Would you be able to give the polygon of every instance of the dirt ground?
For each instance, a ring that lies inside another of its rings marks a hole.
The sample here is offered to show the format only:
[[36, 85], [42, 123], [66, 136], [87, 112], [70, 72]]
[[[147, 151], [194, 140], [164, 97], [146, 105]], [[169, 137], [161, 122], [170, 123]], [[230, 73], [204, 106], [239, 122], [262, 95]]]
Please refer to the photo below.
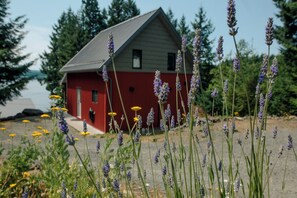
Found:
[[[297, 134], [297, 118], [292, 116], [290, 117], [269, 117], [267, 123], [267, 129], [265, 133], [267, 152], [271, 152], [271, 162], [270, 166], [274, 168], [270, 181], [270, 185], [271, 197], [290, 197], [294, 198], [297, 197], [297, 190], [296, 186], [297, 180], [297, 161], [292, 150], [288, 151], [287, 149], [288, 135], [291, 135], [293, 139], [293, 146], [297, 148], [296, 144]], [[17, 134], [13, 139], [13, 144], [17, 145], [24, 134], [30, 136], [33, 131], [38, 131], [40, 127], [46, 129], [50, 132], [53, 130], [51, 120], [44, 120], [38, 117], [28, 117], [29, 123], [26, 124], [22, 122], [23, 119], [14, 120], [0, 123], [0, 143], [7, 151], [12, 145], [12, 138], [8, 136], [11, 132]], [[140, 162], [144, 170], [147, 170], [147, 177], [146, 181], [149, 186], [153, 186], [152, 182], [152, 177], [150, 163], [146, 162], [149, 157], [150, 152], [152, 157], [156, 153], [157, 149], [161, 149], [161, 156], [164, 151], [164, 134], [159, 134], [155, 136], [142, 136], [142, 152]], [[250, 137], [246, 138], [246, 132], [249, 127], [249, 118], [237, 118], [235, 122], [237, 132], [234, 135], [234, 159], [239, 160], [242, 166], [245, 166], [244, 158], [243, 155], [249, 155]], [[217, 153], [223, 153], [218, 155], [225, 160], [228, 161], [226, 151], [227, 147], [224, 140], [224, 134], [222, 131], [223, 122], [219, 122], [210, 124], [210, 130], [213, 136], [216, 150]], [[88, 143], [91, 155], [96, 155], [96, 146], [98, 139], [101, 143], [102, 147], [104, 147], [105, 141], [107, 134], [88, 137]], [[201, 155], [208, 152], [207, 146], [208, 140], [202, 131], [202, 126], [198, 126], [194, 128], [194, 133], [198, 136], [200, 141]], [[179, 133], [176, 129], [169, 132], [171, 141], [179, 144]], [[184, 141], [184, 146], [188, 149], [188, 129], [183, 127], [181, 134]], [[84, 152], [85, 146], [84, 141], [78, 141], [76, 145], [81, 152]], [[78, 131], [70, 127], [70, 133], [76, 137], [81, 138]], [[238, 139], [242, 140], [242, 144], [246, 153], [242, 153], [240, 146], [236, 143]], [[284, 145], [284, 150], [283, 155], [278, 159], [279, 148]], [[273, 131], [276, 126], [278, 130], [277, 137], [273, 139]], [[161, 171], [155, 170], [156, 176], [157, 178], [162, 178]], [[286, 171], [285, 176], [286, 180], [284, 189], [282, 189], [282, 179]], [[240, 176], [244, 179], [248, 176], [244, 173]], [[162, 184], [162, 180], [160, 179], [157, 183]], [[127, 139], [128, 135], [125, 135], [125, 139]], [[70, 152], [74, 155], [70, 147]], [[113, 146], [116, 146], [116, 140]], [[136, 174], [134, 178], [138, 178]]]

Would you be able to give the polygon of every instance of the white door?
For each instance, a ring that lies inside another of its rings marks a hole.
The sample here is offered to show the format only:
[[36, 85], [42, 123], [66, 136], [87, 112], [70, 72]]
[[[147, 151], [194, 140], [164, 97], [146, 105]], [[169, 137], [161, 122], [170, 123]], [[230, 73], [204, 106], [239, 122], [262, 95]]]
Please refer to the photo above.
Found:
[[79, 88], [77, 88], [77, 117], [81, 118], [81, 89]]

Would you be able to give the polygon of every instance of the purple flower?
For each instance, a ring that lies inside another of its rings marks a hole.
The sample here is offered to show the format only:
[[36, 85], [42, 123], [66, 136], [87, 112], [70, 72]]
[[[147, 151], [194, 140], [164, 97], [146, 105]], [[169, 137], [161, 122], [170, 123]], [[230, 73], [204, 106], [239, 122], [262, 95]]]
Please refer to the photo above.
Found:
[[168, 95], [170, 91], [168, 83], [164, 82], [162, 85], [162, 86], [159, 93], [158, 98], [160, 103], [166, 103], [167, 101]]
[[211, 94], [211, 97], [214, 98], [218, 96], [218, 92], [216, 88], [215, 88]]
[[195, 74], [195, 72], [192, 76], [191, 81], [190, 88], [188, 96], [188, 106], [190, 106], [195, 99], [197, 92], [198, 94], [198, 89], [200, 84], [200, 80], [198, 74]]
[[156, 97], [158, 97], [162, 86], [162, 82], [160, 77], [161, 75], [160, 71], [156, 70], [158, 71], [155, 71], [155, 76], [153, 84], [154, 86], [154, 93]]
[[274, 78], [277, 76], [278, 70], [278, 63], [276, 57], [275, 59], [274, 57], [273, 62], [270, 68], [271, 73], [271, 77]]
[[293, 148], [293, 139], [291, 135], [289, 135], [288, 138], [287, 149], [290, 150]]
[[100, 150], [100, 141], [98, 140], [96, 147], [97, 154]]
[[184, 34], [182, 37], [182, 49], [181, 47], [182, 52], [186, 53], [184, 52], [186, 52], [187, 40], [187, 36]]
[[255, 93], [257, 97], [260, 92], [260, 87], [259, 82], [256, 87], [256, 92]]
[[153, 124], [154, 122], [154, 111], [152, 107], [150, 110], [150, 111], [147, 116], [147, 126], [149, 126]]
[[105, 164], [106, 165], [104, 165], [102, 170], [103, 170], [104, 177], [108, 177], [108, 175], [110, 171], [110, 166], [107, 160]]
[[59, 126], [59, 127], [62, 133], [66, 135], [69, 131], [68, 125], [65, 119], [64, 118], [63, 114], [61, 117], [60, 115]]
[[228, 92], [228, 80], [227, 78], [224, 82], [224, 93], [227, 94]]
[[66, 186], [63, 180], [62, 185], [61, 198], [66, 198], [67, 196], [67, 191]]
[[107, 83], [108, 81], [108, 77], [109, 79], [108, 75], [106, 65], [103, 65], [102, 70], [102, 75], [103, 81]]
[[167, 107], [164, 112], [164, 116], [166, 121], [170, 119], [171, 115], [171, 111], [170, 104], [167, 104]]
[[142, 127], [142, 116], [140, 115], [138, 115], [138, 120], [137, 125], [140, 130]]
[[87, 132], [88, 131], [87, 128], [87, 124], [85, 118], [83, 121], [83, 132]]
[[119, 192], [120, 190], [120, 185], [118, 180], [116, 178], [113, 182], [113, 187], [115, 192]]
[[132, 176], [131, 171], [128, 171], [127, 173], [127, 177], [128, 181], [131, 181]]
[[207, 137], [209, 133], [208, 127], [206, 123], [205, 125], [204, 123], [203, 130], [205, 137]]
[[175, 126], [175, 120], [173, 115], [172, 114], [170, 126], [172, 128], [176, 127]]
[[261, 92], [259, 102], [259, 111], [258, 116], [259, 122], [261, 122], [263, 118], [263, 114], [265, 102], [265, 98], [263, 94]]
[[162, 169], [162, 173], [164, 177], [167, 173], [167, 168], [165, 164]]
[[134, 141], [135, 143], [139, 143], [140, 137], [140, 133], [137, 131], [134, 136]]
[[236, 15], [235, 17], [236, 13], [235, 4], [234, 0], [230, 0], [228, 1], [227, 12], [227, 22], [228, 26], [230, 29], [229, 28], [229, 33], [231, 36], [235, 36], [237, 34], [238, 30], [239, 29], [234, 27], [237, 25]]
[[238, 177], [234, 185], [234, 191], [237, 192], [239, 191], [240, 185], [240, 178]]
[[181, 85], [178, 75], [176, 78], [176, 89], [177, 91], [181, 91]]
[[22, 194], [21, 198], [28, 198], [29, 196], [29, 194], [27, 190], [25, 190]]
[[222, 60], [224, 55], [223, 52], [223, 43], [224, 39], [223, 41], [223, 36], [220, 36], [218, 42], [218, 46], [216, 50], [216, 53], [218, 60]]
[[195, 32], [195, 36], [193, 40], [193, 52], [194, 58], [193, 63], [194, 61], [194, 66], [195, 66], [193, 70], [195, 73], [195, 70], [199, 70], [198, 69], [197, 67], [200, 61], [201, 45], [202, 41], [201, 36], [201, 31], [200, 29], [196, 29]]
[[267, 73], [268, 60], [268, 56], [266, 55], [264, 55], [262, 65], [260, 74], [258, 82], [261, 84], [264, 80]]
[[273, 131], [273, 139], [276, 139], [277, 134], [278, 130], [277, 131], [277, 126], [276, 126]]
[[272, 45], [273, 41], [273, 30], [274, 32], [273, 23], [273, 18], [268, 18], [268, 20], [266, 28], [265, 27], [266, 33], [266, 43], [268, 46]]
[[66, 137], [66, 142], [71, 146], [75, 145], [75, 141], [73, 136], [71, 135], [70, 134], [70, 138], [68, 134]]
[[182, 66], [182, 62], [183, 60], [182, 59], [181, 52], [182, 51], [178, 50], [176, 61], [176, 72], [180, 72], [180, 70]]
[[206, 154], [204, 154], [202, 160], [202, 167], [205, 167], [206, 163]]
[[108, 42], [108, 46], [107, 44], [109, 56], [111, 57], [113, 55], [114, 51], [114, 45], [113, 36], [111, 32], [109, 35]]
[[237, 140], [237, 141], [240, 146], [242, 146], [242, 141], [239, 137]]
[[118, 145], [121, 146], [123, 145], [123, 131], [120, 131], [118, 134]]
[[220, 160], [218, 166], [218, 171], [221, 171], [222, 169], [222, 160]]
[[233, 61], [233, 71], [237, 73], [240, 69], [240, 62], [238, 58], [236, 57]]
[[229, 130], [226, 124], [224, 124], [223, 127], [223, 131], [228, 138], [229, 132]]
[[159, 161], [160, 154], [160, 150], [159, 148], [154, 157], [154, 162], [156, 165]]

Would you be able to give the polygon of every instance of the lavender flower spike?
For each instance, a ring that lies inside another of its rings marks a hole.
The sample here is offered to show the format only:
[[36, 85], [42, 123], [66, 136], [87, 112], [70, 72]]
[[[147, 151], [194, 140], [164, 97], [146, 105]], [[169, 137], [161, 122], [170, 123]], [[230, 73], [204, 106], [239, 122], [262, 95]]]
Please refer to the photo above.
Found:
[[177, 91], [181, 91], [181, 85], [180, 80], [177, 74], [176, 79], [176, 89]]
[[278, 63], [276, 57], [275, 59], [274, 57], [273, 62], [270, 68], [271, 73], [271, 77], [274, 78], [277, 76], [278, 72]]
[[287, 149], [290, 150], [293, 148], [293, 139], [291, 135], [290, 136], [289, 134], [288, 139]]
[[186, 51], [187, 41], [187, 37], [188, 36], [184, 35], [182, 37], [182, 48], [181, 50], [184, 54]]
[[108, 75], [106, 65], [103, 65], [102, 70], [102, 77], [104, 82], [107, 83], [108, 81]]
[[108, 175], [110, 171], [110, 166], [107, 160], [105, 164], [106, 165], [104, 165], [102, 170], [103, 170], [104, 177], [108, 177]]
[[238, 30], [239, 29], [234, 27], [237, 25], [236, 15], [235, 17], [236, 12], [235, 5], [235, 4], [234, 0], [230, 0], [228, 1], [227, 12], [227, 22], [228, 26], [230, 29], [229, 28], [229, 33], [231, 36], [235, 36], [237, 34]]
[[152, 107], [150, 110], [150, 111], [147, 116], [147, 126], [149, 126], [153, 124], [154, 122], [154, 111]]
[[227, 78], [224, 82], [224, 93], [227, 94], [228, 92], [228, 80]]
[[233, 71], [237, 73], [240, 69], [240, 62], [238, 58], [236, 57], [233, 61]]
[[118, 134], [118, 145], [121, 146], [123, 145], [123, 131], [120, 131]]
[[161, 89], [162, 83], [160, 76], [161, 76], [161, 75], [160, 71], [156, 70], [158, 71], [155, 71], [155, 76], [153, 84], [154, 86], [154, 92], [155, 96], [157, 96], [158, 98]]
[[178, 50], [176, 61], [176, 72], [180, 72], [180, 70], [182, 66], [182, 62], [183, 60], [182, 59], [181, 52], [182, 51]]
[[273, 23], [273, 18], [270, 17], [268, 20], [266, 28], [266, 43], [268, 46], [272, 45], [273, 41], [273, 30], [274, 32]]
[[108, 42], [108, 46], [107, 44], [109, 56], [111, 57], [113, 55], [114, 51], [114, 45], [113, 36], [111, 32], [109, 35]]
[[218, 42], [218, 46], [216, 50], [216, 54], [219, 61], [223, 59], [224, 54], [223, 53], [223, 43], [224, 39], [223, 41], [223, 36], [220, 36]]
[[213, 98], [216, 98], [218, 96], [218, 92], [216, 88], [215, 88], [211, 94], [212, 99]]
[[267, 73], [268, 60], [268, 56], [266, 55], [264, 55], [262, 64], [261, 71], [258, 82], [261, 84], [264, 80]]
[[168, 95], [170, 90], [169, 87], [168, 83], [164, 82], [162, 85], [162, 86], [160, 90], [160, 94], [159, 92], [158, 98], [160, 103], [166, 103], [167, 101]]

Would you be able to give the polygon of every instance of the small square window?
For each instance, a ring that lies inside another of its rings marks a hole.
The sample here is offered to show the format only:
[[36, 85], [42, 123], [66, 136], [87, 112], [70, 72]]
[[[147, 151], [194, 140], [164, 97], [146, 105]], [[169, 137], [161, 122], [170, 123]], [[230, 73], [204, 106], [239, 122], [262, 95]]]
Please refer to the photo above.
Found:
[[141, 69], [142, 67], [142, 50], [134, 49], [133, 50], [133, 58], [132, 56], [133, 60], [132, 67], [135, 69]]
[[176, 62], [175, 53], [168, 53], [167, 70], [171, 71], [175, 71], [175, 66]]
[[98, 101], [98, 91], [96, 90], [92, 90], [92, 102], [97, 103]]

